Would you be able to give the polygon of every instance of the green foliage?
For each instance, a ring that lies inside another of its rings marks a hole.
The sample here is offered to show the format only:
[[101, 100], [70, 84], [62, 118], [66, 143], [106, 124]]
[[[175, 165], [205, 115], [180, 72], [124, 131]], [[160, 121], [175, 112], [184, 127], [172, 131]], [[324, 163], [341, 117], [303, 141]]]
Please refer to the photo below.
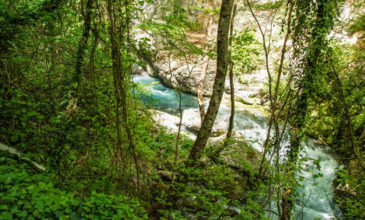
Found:
[[[362, 67], [358, 65], [364, 58], [363, 53], [360, 48], [348, 45], [333, 42], [330, 55], [335, 69], [339, 72], [343, 91], [346, 98], [345, 101], [349, 109], [349, 114], [352, 115], [351, 123], [355, 138], [358, 142], [362, 134], [365, 123], [363, 110], [361, 110], [365, 104], [364, 96], [365, 92], [363, 84], [365, 83], [362, 77], [361, 78]], [[322, 97], [318, 97], [318, 104], [315, 113], [311, 115], [311, 119], [309, 128], [307, 131], [311, 136], [322, 139], [329, 145], [333, 145], [335, 150], [342, 155], [344, 159], [351, 157], [353, 150], [349, 148], [348, 131], [344, 124], [344, 104], [340, 97], [338, 85], [331, 83], [321, 87]], [[331, 80], [331, 74], [327, 80]]]
[[263, 207], [258, 198], [261, 198], [258, 196], [264, 196], [263, 192], [265, 192], [265, 188], [262, 184], [261, 186], [262, 187], [257, 190], [253, 191], [249, 191], [247, 197], [248, 197], [247, 201], [244, 206], [240, 209], [242, 212], [238, 215], [237, 219], [256, 219], [265, 220], [269, 219], [264, 211], [262, 211]]
[[186, 56], [199, 55], [203, 55], [204, 51], [194, 44], [190, 43], [187, 39], [187, 31], [193, 31], [199, 29], [199, 24], [193, 21], [189, 18], [187, 10], [183, 8], [179, 5], [177, 1], [172, 0], [167, 2], [173, 4], [171, 5], [167, 4], [166, 6], [161, 9], [163, 15], [159, 21], [147, 20], [138, 27], [140, 28], [149, 31], [158, 38], [155, 40], [161, 41], [161, 49], [165, 50], [168, 54], [174, 56], [179, 57], [186, 58]]
[[34, 25], [39, 20], [46, 21], [50, 19], [55, 11], [60, 7], [62, 1], [56, 0], [51, 0], [37, 1], [29, 5], [29, 2], [25, 1], [18, 1], [11, 2], [11, 4], [7, 4], [4, 2], [0, 2], [0, 26], [2, 27], [0, 31], [0, 43], [1, 53], [7, 51], [15, 37], [22, 32], [24, 27], [28, 25]]
[[[164, 204], [165, 208], [159, 210], [159, 213], [166, 218], [172, 213], [173, 216], [187, 216], [191, 214], [199, 218], [219, 216], [230, 216], [230, 211], [226, 207], [233, 204], [232, 190], [236, 193], [240, 193], [242, 190], [239, 185], [234, 179], [234, 173], [224, 166], [218, 165], [213, 165], [206, 169], [186, 168], [181, 169], [178, 181], [174, 182], [171, 186], [174, 193], [174, 197], [178, 199], [173, 203], [169, 201], [165, 194], [160, 194], [157, 198], [160, 204]], [[240, 197], [236, 194], [237, 197]]]
[[[257, 167], [236, 152], [230, 152], [230, 158], [238, 161], [240, 167], [229, 166], [218, 159], [222, 146], [211, 147], [198, 168], [185, 168], [184, 163], [194, 142], [184, 138], [178, 145], [179, 152], [175, 163], [176, 135], [167, 133], [153, 123], [147, 110], [138, 100], [139, 93], [148, 96], [145, 89], [130, 82], [131, 67], [135, 64], [143, 65], [136, 57], [138, 52], [151, 59], [157, 52], [150, 49], [151, 39], [140, 39], [137, 46], [133, 39], [132, 23], [143, 10], [136, 5], [152, 4], [152, 0], [124, 1], [114, 1], [121, 63], [123, 72], [126, 95], [128, 122], [118, 124], [116, 119], [122, 108], [117, 109], [110, 51], [109, 22], [104, 3], [97, 2], [92, 13], [90, 37], [85, 46], [85, 54], [76, 62], [81, 62], [80, 82], [74, 82], [75, 58], [83, 31], [84, 8], [76, 1], [41, 0], [37, 1], [14, 0], [0, 2], [0, 141], [13, 146], [33, 160], [46, 165], [51, 174], [37, 174], [26, 165], [0, 155], [0, 219], [147, 219], [143, 205], [147, 207], [151, 201], [162, 205], [157, 209], [162, 217], [180, 219], [187, 218], [191, 215], [198, 218], [222, 218], [265, 219], [265, 201], [270, 186], [276, 192], [291, 179], [277, 174], [266, 182], [256, 179]], [[200, 26], [191, 20], [188, 11], [172, 0], [162, 6], [161, 20], [147, 19], [138, 27], [154, 35], [161, 45], [158, 49], [177, 57], [191, 56], [190, 60], [207, 54], [202, 49], [188, 41], [187, 32], [199, 30]], [[308, 133], [326, 140], [327, 143], [344, 143], [344, 139], [339, 138], [341, 123], [337, 91], [331, 88], [333, 82], [329, 80], [327, 61], [321, 53], [317, 65], [323, 65], [318, 69], [308, 68], [303, 73], [324, 74], [312, 83], [304, 84], [307, 93], [312, 93], [308, 102], [318, 115], [313, 115]], [[350, 72], [340, 72], [358, 144], [365, 124], [363, 109], [364, 102], [363, 69], [362, 65], [353, 65]], [[234, 72], [240, 78], [245, 74], [254, 71], [261, 63], [260, 54], [261, 46], [255, 38], [254, 30], [246, 29], [233, 37], [233, 52]], [[303, 49], [303, 54], [311, 57], [301, 63], [312, 62], [317, 50], [324, 50], [323, 43], [332, 25], [334, 0], [330, 0], [326, 8], [330, 13], [321, 20], [323, 28], [311, 20], [304, 20], [299, 31], [305, 45], [315, 45], [319, 47]], [[343, 52], [338, 45], [332, 55], [339, 69], [346, 69], [347, 62], [361, 63], [364, 57], [362, 48]], [[343, 206], [354, 207], [346, 214], [351, 217], [361, 216], [361, 199], [346, 198]], [[363, 176], [340, 175], [361, 195], [364, 187]], [[302, 6], [304, 16], [314, 18], [313, 1], [298, 1]], [[258, 10], [273, 10], [281, 7], [281, 1], [254, 5]], [[363, 29], [363, 17], [359, 17], [349, 29], [351, 33]], [[257, 158], [257, 152], [245, 145], [248, 158]], [[176, 178], [169, 181], [158, 175], [161, 170]], [[131, 131], [134, 150], [128, 144], [127, 125]], [[217, 9], [202, 10], [206, 13], [219, 13]], [[351, 152], [346, 144], [339, 152]], [[319, 35], [312, 39], [310, 33], [316, 31]], [[118, 132], [122, 143], [117, 145]], [[153, 188], [154, 183], [160, 184], [160, 188]], [[268, 170], [273, 168], [266, 164]], [[203, 9], [189, 8], [198, 11]]]
[[262, 60], [260, 57], [260, 45], [258, 41], [255, 37], [254, 30], [247, 28], [242, 31], [242, 32], [238, 33], [233, 36], [233, 40], [232, 47], [233, 47], [232, 54], [232, 60], [234, 63], [234, 75], [235, 73], [242, 82], [243, 75], [251, 72], [257, 69], [260, 64], [261, 64]]
[[272, 1], [265, 3], [257, 3], [253, 4], [253, 8], [257, 9], [258, 10], [272, 10], [280, 8], [280, 7], [282, 4], [282, 0], [275, 0], [277, 1]]
[[48, 174], [35, 174], [27, 165], [19, 164], [14, 159], [8, 159], [1, 154], [0, 161], [0, 211], [0, 219], [54, 219], [52, 218], [62, 219], [147, 219], [143, 209], [136, 200], [127, 197], [123, 195], [107, 195], [102, 193], [92, 192], [91, 195], [83, 198], [76, 197], [73, 193], [65, 191], [54, 186], [53, 177]]
[[[212, 218], [221, 216], [221, 218], [248, 219], [265, 219], [262, 202], [268, 189], [265, 184], [255, 177], [257, 173], [257, 166], [253, 166], [250, 162], [245, 160], [249, 160], [258, 156], [246, 143], [237, 143], [232, 139], [227, 146], [220, 145], [207, 147], [206, 156], [208, 157], [203, 157], [203, 161], [199, 167], [181, 167], [177, 168], [175, 181], [169, 183], [169, 187], [165, 186], [169, 190], [155, 191], [153, 195], [159, 205], [158, 211], [165, 219], [172, 218], [179, 218], [183, 219], [192, 217], [195, 218]], [[243, 153], [245, 158], [240, 154], [234, 155], [234, 153], [225, 154], [229, 161], [233, 160], [238, 162], [243, 167], [241, 168], [231, 165], [227, 167], [226, 161], [221, 160], [220, 154], [224, 148], [230, 148], [235, 144], [232, 152], [243, 150], [240, 148], [246, 148]], [[181, 153], [187, 157], [182, 147]], [[166, 183], [160, 182], [159, 185], [165, 185]], [[249, 218], [244, 217], [249, 216]]]
[[343, 169], [338, 172], [338, 176], [336, 180], [338, 185], [343, 189], [339, 190], [336, 190], [335, 200], [339, 207], [344, 210], [344, 216], [348, 219], [365, 219], [365, 178], [364, 173], [360, 173], [356, 175], [351, 175], [347, 169]]
[[364, 31], [365, 29], [365, 14], [361, 15], [353, 21], [351, 25], [348, 28], [348, 32], [351, 34], [355, 34], [353, 33]]

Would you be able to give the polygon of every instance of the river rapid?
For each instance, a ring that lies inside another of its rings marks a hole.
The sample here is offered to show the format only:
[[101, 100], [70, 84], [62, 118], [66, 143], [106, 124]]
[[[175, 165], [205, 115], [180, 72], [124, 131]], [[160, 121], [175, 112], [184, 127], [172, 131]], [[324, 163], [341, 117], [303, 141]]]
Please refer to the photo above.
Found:
[[[302, 149], [301, 154], [309, 157], [313, 159], [304, 163], [302, 171], [296, 175], [300, 185], [297, 189], [297, 193], [295, 209], [293, 215], [295, 219], [311, 220], [316, 219], [334, 219], [339, 218], [340, 212], [333, 200], [333, 182], [338, 164], [332, 155], [329, 149], [316, 143], [313, 139], [302, 144]], [[140, 95], [141, 99], [147, 106], [154, 107], [161, 111], [174, 115], [178, 114], [179, 104], [179, 99], [176, 91], [163, 85], [158, 79], [147, 76], [134, 75], [132, 80], [143, 87], [145, 94]], [[256, 149], [261, 152], [263, 151], [262, 146], [266, 137], [267, 131], [268, 119], [264, 115], [252, 113], [252, 109], [248, 111], [242, 107], [236, 109], [234, 123], [234, 127], [237, 132]], [[182, 101], [183, 117], [188, 117], [192, 109], [198, 109], [197, 98], [191, 94], [182, 93]], [[217, 117], [224, 121], [228, 121], [230, 114], [230, 107], [222, 103]], [[278, 219], [272, 214], [268, 213], [269, 219]], [[282, 149], [289, 143], [284, 141]], [[190, 119], [200, 121], [200, 118], [194, 118]], [[285, 140], [289, 140], [287, 134]], [[313, 163], [316, 159], [319, 163]], [[273, 210], [276, 205], [272, 205]]]

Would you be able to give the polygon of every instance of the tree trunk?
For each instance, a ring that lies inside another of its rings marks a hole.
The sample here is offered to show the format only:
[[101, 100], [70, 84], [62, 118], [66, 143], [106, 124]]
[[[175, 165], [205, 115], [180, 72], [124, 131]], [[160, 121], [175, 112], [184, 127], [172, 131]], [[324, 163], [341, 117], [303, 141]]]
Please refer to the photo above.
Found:
[[217, 44], [217, 70], [215, 80], [213, 87], [213, 91], [212, 96], [210, 100], [209, 106], [202, 125], [199, 131], [195, 142], [192, 148], [188, 159], [190, 165], [195, 165], [200, 158], [203, 152], [209, 137], [211, 133], [212, 128], [217, 115], [222, 98], [223, 94], [228, 65], [228, 40], [229, 30], [232, 13], [233, 4], [234, 0], [223, 0], [222, 2], [219, 21], [218, 27]]
[[[117, 125], [118, 127], [119, 117], [118, 105], [120, 104], [121, 108], [123, 126], [127, 135], [128, 147], [132, 152], [133, 159], [136, 167], [137, 177], [137, 185], [139, 185], [139, 169], [132, 135], [131, 130], [128, 124], [128, 119], [126, 98], [127, 92], [126, 94], [125, 81], [125, 70], [123, 74], [123, 67], [121, 61], [121, 56], [119, 43], [117, 39], [119, 39], [116, 31], [116, 27], [114, 9], [111, 0], [107, 0], [107, 8], [109, 16], [110, 24], [110, 32], [109, 30], [111, 45], [111, 50], [113, 71], [114, 85], [116, 90], [117, 110], [116, 115], [117, 113]], [[119, 129], [117, 126], [118, 132], [118, 144], [121, 144], [121, 139]]]
[[78, 86], [79, 86], [81, 75], [81, 70], [82, 66], [83, 58], [85, 54], [85, 50], [86, 50], [89, 37], [91, 28], [91, 22], [92, 8], [94, 0], [88, 0], [86, 4], [86, 10], [84, 14], [84, 24], [82, 36], [80, 40], [76, 57], [75, 74], [72, 83], [77, 83], [76, 86], [75, 91]]
[[266, 155], [268, 150], [268, 145], [270, 138], [270, 133], [273, 122], [275, 126], [275, 135], [276, 133], [275, 143], [280, 143], [280, 137], [278, 129], [278, 120], [276, 119], [280, 118], [280, 111], [277, 115], [276, 112], [276, 108], [279, 89], [284, 62], [287, 49], [287, 43], [291, 34], [292, 13], [295, 3], [293, 0], [289, 0], [288, 3], [289, 8], [287, 26], [287, 32], [285, 36], [281, 53], [280, 63], [279, 66], [277, 78], [274, 91], [273, 99], [272, 101], [271, 114], [269, 122], [269, 127], [266, 139], [264, 145], [264, 151], [262, 159], [260, 164], [259, 171], [259, 177], [262, 178], [264, 173], [264, 168], [263, 166], [266, 159]]
[[78, 50], [76, 56], [75, 72], [72, 79], [71, 83], [72, 89], [72, 95], [70, 99], [65, 112], [69, 115], [73, 114], [72, 113], [76, 108], [79, 95], [78, 94], [78, 90], [81, 78], [81, 71], [83, 60], [87, 46], [88, 41], [90, 33], [91, 25], [91, 20], [93, 0], [88, 0], [86, 4], [86, 13], [81, 13], [84, 14], [84, 17], [83, 32], [78, 46]]
[[233, 68], [234, 64], [232, 60], [231, 62], [230, 60], [229, 82], [230, 80], [230, 93], [231, 111], [229, 121], [228, 129], [227, 131], [227, 135], [226, 137], [227, 139], [231, 137], [234, 125], [234, 120], [235, 108], [234, 91], [234, 87], [233, 72]]
[[182, 97], [181, 86], [181, 82], [179, 82], [179, 88], [178, 92], [179, 100], [179, 122], [177, 135], [175, 145], [175, 158], [174, 165], [176, 166], [178, 154], [179, 145], [180, 141], [181, 129], [183, 116], [182, 103]]
[[[208, 55], [205, 55], [204, 60], [204, 66], [203, 64], [202, 72], [200, 78], [198, 90], [198, 104], [200, 113], [201, 121], [201, 125], [203, 124], [204, 116], [205, 116], [204, 99], [204, 84], [206, 76], [210, 61], [210, 59]], [[208, 22], [207, 21], [206, 36], [207, 41], [208, 43], [211, 38], [212, 32], [212, 22], [213, 19], [210, 15]], [[209, 7], [209, 4], [206, 6]]]
[[345, 138], [351, 143], [349, 143], [351, 147], [352, 151], [357, 159], [358, 163], [363, 170], [365, 171], [365, 166], [360, 153], [357, 145], [355, 139], [353, 132], [353, 127], [352, 127], [350, 114], [348, 104], [347, 104], [343, 88], [341, 80], [334, 66], [331, 58], [328, 52], [328, 50], [326, 53], [334, 78], [339, 95], [339, 98], [342, 105], [343, 106], [342, 111], [343, 111], [342, 115], [341, 122], [343, 121], [345, 126], [347, 130], [348, 135], [344, 135], [348, 138]]
[[232, 17], [230, 25], [229, 44], [229, 65], [230, 63], [229, 71], [230, 91], [231, 111], [230, 117], [229, 120], [229, 124], [226, 138], [228, 139], [229, 138], [232, 136], [232, 132], [234, 124], [235, 105], [234, 96], [234, 84], [233, 69], [234, 63], [233, 63], [231, 55], [232, 55], [232, 44], [233, 36], [234, 20], [236, 12], [237, 5], [235, 4], [233, 8]]
[[291, 180], [288, 184], [288, 187], [283, 189], [282, 204], [281, 202], [282, 211], [281, 220], [287, 220], [291, 219], [291, 211], [293, 207], [294, 174], [298, 163], [299, 157], [300, 144], [303, 138], [303, 134], [306, 124], [306, 119], [310, 112], [310, 99], [314, 95], [313, 85], [319, 76], [318, 70], [317, 70], [320, 60], [323, 55], [322, 49], [326, 47], [326, 40], [327, 34], [323, 30], [327, 28], [326, 26], [328, 9], [326, 11], [325, 8], [328, 0], [317, 0], [315, 26], [311, 33], [312, 42], [308, 47], [308, 51], [306, 55], [304, 63], [303, 76], [299, 83], [299, 96], [294, 105], [294, 116], [292, 124], [293, 127], [291, 133], [289, 150], [287, 163], [288, 167], [285, 171], [285, 176], [289, 176]]
[[206, 76], [207, 71], [209, 64], [209, 58], [207, 54], [204, 58], [204, 62], [205, 62], [203, 66], [202, 72], [200, 78], [198, 90], [198, 103], [200, 114], [201, 122], [201, 126], [203, 123], [205, 114], [204, 103], [204, 83]]

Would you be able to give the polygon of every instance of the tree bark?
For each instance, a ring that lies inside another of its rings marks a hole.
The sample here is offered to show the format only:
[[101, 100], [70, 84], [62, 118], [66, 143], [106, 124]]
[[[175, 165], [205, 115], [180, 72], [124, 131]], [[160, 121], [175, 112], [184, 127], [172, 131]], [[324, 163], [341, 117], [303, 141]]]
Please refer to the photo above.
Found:
[[200, 78], [198, 90], [198, 103], [200, 114], [201, 122], [201, 126], [203, 123], [205, 114], [204, 103], [204, 83], [206, 76], [207, 71], [209, 64], [209, 58], [207, 54], [204, 58], [204, 62], [205, 62], [203, 66], [202, 72]]
[[211, 99], [210, 100], [209, 106], [202, 125], [199, 131], [195, 142], [190, 152], [189, 159], [189, 164], [194, 166], [199, 159], [200, 159], [205, 147], [212, 130], [213, 125], [217, 115], [222, 98], [223, 94], [228, 65], [228, 40], [229, 30], [232, 13], [233, 4], [234, 0], [223, 0], [222, 2], [220, 14], [218, 27], [217, 44], [217, 70]]
[[82, 36], [80, 40], [76, 57], [75, 74], [72, 83], [77, 83], [77, 87], [79, 86], [81, 75], [81, 70], [82, 66], [83, 58], [85, 54], [85, 50], [86, 50], [89, 37], [91, 28], [91, 24], [92, 8], [94, 0], [88, 0], [86, 4], [86, 9], [84, 17], [83, 31]]
[[291, 220], [291, 211], [293, 207], [293, 196], [295, 172], [298, 163], [299, 157], [300, 144], [303, 138], [303, 134], [306, 124], [306, 119], [310, 112], [310, 99], [314, 94], [313, 85], [319, 76], [318, 70], [317, 70], [319, 62], [323, 53], [322, 49], [325, 47], [327, 34], [322, 30], [326, 28], [326, 12], [325, 8], [328, 0], [319, 0], [317, 3], [315, 25], [311, 33], [311, 36], [313, 40], [308, 49], [308, 53], [306, 55], [304, 63], [303, 76], [299, 83], [299, 96], [295, 103], [294, 116], [292, 124], [293, 127], [291, 131], [290, 143], [287, 163], [288, 167], [284, 172], [284, 176], [289, 176], [291, 180], [283, 191], [282, 202], [281, 204], [282, 210], [281, 220]]
[[233, 68], [234, 64], [231, 56], [232, 54], [232, 44], [233, 36], [234, 20], [236, 12], [237, 5], [235, 4], [233, 8], [232, 17], [230, 25], [229, 44], [229, 66], [230, 64], [229, 71], [230, 91], [231, 111], [230, 117], [229, 120], [229, 124], [226, 138], [228, 139], [229, 138], [232, 136], [232, 133], [234, 125], [235, 104], [234, 97], [234, 85]]
[[132, 152], [133, 159], [136, 167], [137, 177], [137, 185], [139, 185], [139, 170], [138, 163], [135, 150], [135, 146], [133, 142], [133, 139], [130, 127], [129, 128], [127, 109], [127, 104], [126, 99], [127, 91], [125, 87], [125, 71], [123, 71], [123, 67], [121, 61], [121, 56], [119, 43], [117, 39], [119, 39], [116, 30], [115, 15], [113, 6], [111, 0], [107, 0], [107, 10], [109, 15], [110, 25], [109, 36], [110, 34], [112, 60], [113, 72], [114, 84], [116, 92], [117, 108], [116, 114], [117, 114], [118, 143], [120, 148], [121, 142], [121, 138], [118, 124], [119, 122], [119, 105], [121, 106], [122, 120], [123, 126], [127, 135], [128, 147]]
[[347, 138], [349, 141], [353, 152], [358, 161], [358, 163], [365, 172], [365, 166], [363, 161], [360, 155], [361, 155], [357, 146], [356, 143], [351, 122], [351, 119], [349, 111], [349, 107], [346, 101], [346, 100], [341, 80], [336, 70], [328, 51], [326, 51], [326, 53], [334, 78], [335, 82], [337, 86], [337, 89], [339, 93], [340, 102], [342, 103], [343, 108], [342, 110], [343, 112], [341, 121], [343, 121], [347, 130], [348, 133]]
[[[259, 177], [262, 178], [264, 173], [264, 167], [263, 166], [266, 159], [266, 155], [268, 150], [268, 144], [270, 137], [270, 135], [271, 127], [273, 123], [275, 124], [275, 128], [278, 128], [278, 123], [277, 119], [280, 118], [280, 111], [277, 115], [276, 112], [276, 108], [279, 89], [284, 62], [287, 49], [287, 43], [291, 34], [292, 13], [295, 3], [293, 0], [289, 0], [288, 3], [289, 8], [288, 17], [287, 28], [287, 32], [285, 36], [283, 45], [281, 53], [280, 63], [279, 65], [278, 74], [275, 86], [273, 98], [272, 103], [270, 120], [269, 121], [269, 127], [267, 136], [264, 145], [264, 151], [259, 170]], [[280, 137], [278, 129], [275, 130], [276, 138], [276, 143], [280, 143], [279, 137]]]
[[[202, 72], [200, 78], [198, 90], [198, 104], [200, 113], [201, 121], [201, 126], [203, 123], [205, 114], [204, 101], [204, 84], [206, 76], [210, 61], [210, 59], [208, 55], [205, 55], [204, 60], [203, 59], [204, 64], [202, 70]], [[207, 41], [208, 43], [211, 38], [212, 26], [212, 21], [213, 19], [210, 15], [208, 22], [207, 21], [206, 36]], [[207, 8], [209, 5], [208, 3]]]
[[234, 93], [234, 87], [233, 72], [233, 68], [234, 64], [232, 60], [231, 62], [230, 60], [229, 82], [230, 80], [230, 93], [231, 111], [229, 120], [228, 131], [227, 129], [227, 134], [226, 139], [231, 138], [234, 125], [235, 106]]
[[[81, 74], [82, 70], [81, 69], [83, 64], [83, 60], [87, 46], [91, 28], [91, 18], [93, 2], [95, 0], [88, 0], [86, 4], [86, 13], [81, 12], [84, 14], [84, 17], [83, 32], [78, 46], [78, 50], [76, 56], [75, 72], [72, 78], [71, 84], [72, 88], [72, 95], [70, 99], [65, 112], [69, 115], [71, 115], [74, 110], [76, 109], [77, 105], [78, 98], [79, 96], [78, 91], [81, 78]], [[83, 4], [83, 2], [80, 3]]]

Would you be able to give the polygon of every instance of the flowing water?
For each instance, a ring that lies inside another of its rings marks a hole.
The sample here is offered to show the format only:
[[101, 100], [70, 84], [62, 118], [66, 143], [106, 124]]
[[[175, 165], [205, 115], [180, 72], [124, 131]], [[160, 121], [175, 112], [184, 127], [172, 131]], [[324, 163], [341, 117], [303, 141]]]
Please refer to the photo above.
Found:
[[[297, 190], [298, 195], [296, 199], [296, 204], [294, 212], [295, 219], [313, 220], [314, 219], [331, 219], [338, 215], [339, 211], [333, 200], [333, 188], [332, 181], [334, 180], [336, 169], [338, 165], [328, 149], [318, 145], [313, 140], [309, 140], [307, 143], [303, 143], [303, 148], [301, 155], [307, 156], [314, 159], [306, 162], [303, 166], [303, 171], [296, 174], [298, 180], [301, 186]], [[139, 95], [146, 105], [155, 107], [160, 110], [172, 114], [177, 114], [179, 105], [178, 96], [175, 90], [166, 87], [157, 79], [146, 76], [134, 76], [134, 81], [143, 85], [145, 94]], [[234, 124], [236, 131], [240, 133], [255, 149], [262, 151], [262, 145], [266, 137], [268, 120], [264, 117], [250, 114], [243, 109], [236, 109]], [[195, 96], [184, 93], [182, 93], [182, 110], [198, 108], [197, 100]], [[229, 106], [221, 105], [218, 115], [224, 121], [228, 121], [230, 110]], [[274, 215], [269, 217], [273, 219], [277, 219]], [[201, 121], [197, 117], [196, 120]]]

